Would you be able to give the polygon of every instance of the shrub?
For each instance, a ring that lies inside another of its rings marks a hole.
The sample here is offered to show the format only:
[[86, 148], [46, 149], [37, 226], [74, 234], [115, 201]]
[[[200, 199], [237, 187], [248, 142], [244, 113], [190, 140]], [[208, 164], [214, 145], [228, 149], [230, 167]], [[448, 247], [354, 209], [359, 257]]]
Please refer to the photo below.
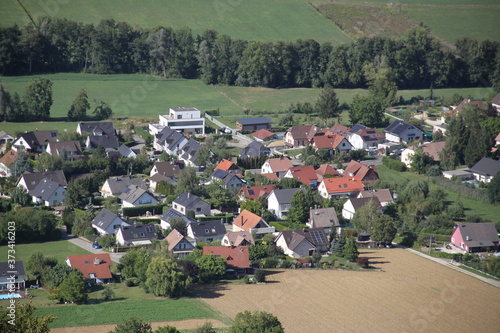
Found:
[[257, 269], [254, 274], [255, 281], [258, 282], [265, 282], [266, 278], [265, 273], [266, 272], [260, 269]]
[[159, 213], [163, 212], [163, 208], [168, 205], [165, 203], [159, 203], [161, 204], [153, 205], [147, 205], [136, 207], [129, 207], [123, 208], [123, 215], [127, 217], [129, 217], [145, 215], [148, 210], [152, 213], [161, 214]]
[[385, 157], [382, 158], [383, 165], [387, 166], [390, 169], [401, 172], [406, 171], [406, 165], [402, 162], [396, 160], [392, 158], [383, 156]]
[[416, 242], [417, 236], [415, 233], [411, 232], [404, 232], [401, 234], [402, 240], [400, 243], [400, 245], [407, 247], [413, 247], [415, 240]]
[[262, 259], [261, 264], [260, 266], [263, 268], [275, 268], [277, 267], [279, 263], [279, 259], [275, 257], [270, 257]]
[[248, 284], [250, 283], [250, 279], [248, 275], [245, 275], [243, 278], [243, 283]]
[[133, 287], [138, 285], [138, 279], [134, 278], [130, 278], [125, 280], [125, 285], [128, 287]]
[[368, 268], [369, 266], [369, 260], [368, 258], [360, 257], [358, 259], [357, 257], [357, 262], [358, 266], [359, 266], [363, 268]]

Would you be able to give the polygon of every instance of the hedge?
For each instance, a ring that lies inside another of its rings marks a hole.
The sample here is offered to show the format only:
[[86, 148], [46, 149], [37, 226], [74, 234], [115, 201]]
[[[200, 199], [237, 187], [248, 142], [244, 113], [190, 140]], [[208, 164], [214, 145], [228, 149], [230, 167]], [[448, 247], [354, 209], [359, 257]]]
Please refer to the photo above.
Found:
[[163, 213], [163, 207], [167, 206], [169, 204], [163, 203], [159, 203], [161, 204], [151, 205], [147, 205], [135, 207], [131, 207], [123, 208], [123, 215], [127, 217], [141, 216], [145, 215], [147, 211], [153, 213], [159, 214]]
[[389, 157], [384, 156], [382, 159], [383, 165], [387, 166], [390, 169], [401, 172], [406, 171], [406, 165], [402, 162], [396, 160]]
[[288, 223], [286, 222], [270, 222], [269, 225], [275, 228], [276, 231], [280, 232], [284, 230], [288, 230]]
[[129, 219], [130, 223], [131, 222], [142, 224], [158, 224], [162, 221], [158, 218], [136, 218], [132, 219]]

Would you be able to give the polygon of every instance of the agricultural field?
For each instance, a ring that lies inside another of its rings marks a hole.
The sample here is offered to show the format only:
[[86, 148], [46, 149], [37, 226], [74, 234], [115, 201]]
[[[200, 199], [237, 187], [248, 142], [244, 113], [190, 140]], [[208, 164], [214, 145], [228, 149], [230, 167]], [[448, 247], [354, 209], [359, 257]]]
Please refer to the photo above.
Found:
[[[496, 288], [466, 275], [401, 249], [361, 250], [363, 256], [370, 257], [373, 265], [381, 268], [383, 272], [363, 272], [324, 270], [300, 270], [274, 271], [266, 277], [269, 283], [258, 285], [214, 285], [211, 290], [200, 290], [199, 294], [214, 308], [231, 317], [244, 310], [260, 310], [272, 312], [282, 323], [287, 333], [316, 332], [359, 332], [363, 331], [414, 332], [449, 332], [453, 331], [496, 332], [500, 323], [498, 308], [500, 304], [500, 291]], [[471, 315], [472, 308], [477, 315]], [[467, 306], [463, 306], [466, 299]]]

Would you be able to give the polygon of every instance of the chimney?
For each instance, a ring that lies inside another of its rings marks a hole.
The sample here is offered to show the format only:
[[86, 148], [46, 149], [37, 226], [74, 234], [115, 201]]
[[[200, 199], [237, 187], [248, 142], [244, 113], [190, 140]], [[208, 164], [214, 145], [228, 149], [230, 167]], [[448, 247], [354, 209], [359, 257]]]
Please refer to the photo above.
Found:
[[100, 259], [96, 257], [94, 260], [94, 264], [97, 265], [101, 264], [100, 263]]

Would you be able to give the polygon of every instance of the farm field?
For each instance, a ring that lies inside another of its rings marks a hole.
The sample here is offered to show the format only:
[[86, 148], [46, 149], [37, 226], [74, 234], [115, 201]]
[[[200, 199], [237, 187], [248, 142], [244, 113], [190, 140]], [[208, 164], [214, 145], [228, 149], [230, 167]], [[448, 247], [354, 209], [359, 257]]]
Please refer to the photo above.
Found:
[[[467, 331], [482, 332], [496, 332], [500, 323], [498, 308], [500, 304], [500, 290], [464, 274], [410, 253], [402, 249], [382, 249], [380, 250], [362, 250], [362, 256], [370, 257], [375, 266], [382, 268], [384, 272], [362, 272], [319, 270], [295, 270], [279, 271], [267, 276], [269, 283], [261, 285], [241, 285], [215, 286], [209, 291], [205, 290], [198, 292], [211, 306], [231, 317], [244, 310], [260, 310], [272, 312], [282, 323], [287, 333], [316, 332], [360, 332], [365, 331], [384, 332], [463, 332]], [[463, 300], [467, 300], [467, 306], [463, 306]], [[471, 315], [473, 311], [479, 315]]]

